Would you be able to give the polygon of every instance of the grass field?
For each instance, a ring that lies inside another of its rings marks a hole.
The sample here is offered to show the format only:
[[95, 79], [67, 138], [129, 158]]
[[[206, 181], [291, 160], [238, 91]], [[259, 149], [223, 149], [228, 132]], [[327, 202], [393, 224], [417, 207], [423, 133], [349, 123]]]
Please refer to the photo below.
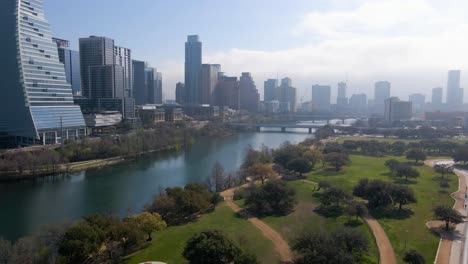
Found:
[[272, 242], [264, 238], [260, 231], [254, 227], [251, 223], [239, 217], [228, 207], [223, 203], [213, 212], [202, 216], [197, 222], [191, 223], [185, 225], [169, 227], [165, 230], [156, 233], [153, 241], [148, 247], [133, 254], [126, 259], [126, 263], [135, 264], [147, 261], [160, 261], [172, 264], [187, 263], [182, 255], [186, 242], [191, 236], [202, 231], [213, 229], [217, 229], [221, 230], [227, 234], [243, 248], [256, 255], [261, 263], [279, 263], [279, 258], [274, 250]]
[[352, 164], [344, 168], [342, 172], [337, 173], [333, 171], [323, 170], [313, 172], [309, 174], [309, 180], [314, 181], [326, 180], [334, 186], [338, 186], [351, 193], [355, 184], [362, 178], [379, 179], [403, 184], [407, 184], [414, 189], [418, 203], [405, 206], [411, 208], [414, 213], [412, 216], [401, 219], [375, 216], [379, 221], [390, 239], [400, 263], [402, 263], [401, 259], [406, 248], [416, 249], [424, 255], [427, 263], [433, 263], [439, 242], [439, 237], [426, 228], [425, 223], [432, 220], [432, 208], [437, 205], [444, 204], [452, 206], [453, 202], [449, 194], [457, 188], [456, 175], [449, 176], [450, 180], [450, 188], [446, 191], [442, 193], [438, 182], [434, 180], [435, 175], [430, 167], [424, 166], [417, 166], [421, 176], [414, 181], [408, 183], [399, 179], [388, 176], [388, 170], [384, 167], [384, 163], [387, 159], [394, 158], [403, 161], [403, 157], [384, 157], [378, 158], [363, 156], [351, 155]]
[[[407, 143], [421, 141], [418, 139], [409, 139], [389, 138], [385, 138], [382, 136], [377, 137], [369, 136], [341, 136], [343, 137], [338, 137], [336, 141], [340, 143], [344, 142], [345, 140], [364, 141], [376, 140], [385, 142], [392, 143], [396, 141], [401, 141]], [[468, 141], [468, 137], [462, 136], [464, 137], [450, 138], [444, 138], [440, 140], [442, 140], [449, 141], [462, 144]]]

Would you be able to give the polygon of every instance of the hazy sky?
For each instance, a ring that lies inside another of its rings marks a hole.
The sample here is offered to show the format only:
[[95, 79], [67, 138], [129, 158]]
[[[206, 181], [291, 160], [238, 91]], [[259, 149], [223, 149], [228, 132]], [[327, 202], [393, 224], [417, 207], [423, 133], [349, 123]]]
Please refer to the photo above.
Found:
[[[373, 98], [373, 83], [378, 80], [392, 81], [392, 94], [406, 100], [409, 93], [425, 93], [428, 101], [433, 87], [444, 87], [444, 101], [448, 69], [462, 69], [462, 87], [468, 88], [468, 8], [468, 0], [244, 0], [230, 1], [208, 0], [44, 0], [46, 15], [52, 26], [53, 34], [57, 37], [71, 40], [73, 48], [77, 49], [79, 37], [94, 35], [112, 37], [118, 45], [132, 49], [134, 59], [144, 60], [163, 73], [164, 99], [174, 98], [175, 83], [184, 79], [184, 43], [188, 34], [198, 34], [203, 44], [203, 63], [220, 63], [226, 75], [239, 76], [242, 71], [251, 71], [259, 90], [263, 95], [263, 81], [268, 78], [288, 76], [293, 79], [293, 85], [298, 88], [298, 101], [310, 100], [312, 84], [332, 84], [333, 96], [336, 95], [336, 82], [348, 80], [348, 97], [353, 93], [364, 92]], [[468, 99], [468, 90], [464, 95]]]

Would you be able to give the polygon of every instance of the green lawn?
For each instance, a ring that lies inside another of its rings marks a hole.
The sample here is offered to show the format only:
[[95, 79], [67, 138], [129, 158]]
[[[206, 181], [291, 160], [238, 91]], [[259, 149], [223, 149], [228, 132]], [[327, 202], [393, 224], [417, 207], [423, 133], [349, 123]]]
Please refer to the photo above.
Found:
[[279, 258], [274, 250], [272, 242], [264, 238], [260, 231], [254, 227], [251, 223], [239, 217], [228, 207], [223, 203], [212, 213], [204, 215], [196, 222], [183, 225], [170, 227], [160, 232], [155, 233], [154, 241], [146, 248], [135, 253], [127, 258], [127, 263], [132, 264], [140, 263], [146, 261], [162, 261], [171, 264], [187, 263], [182, 255], [186, 242], [191, 236], [202, 231], [210, 229], [217, 229], [221, 230], [227, 234], [243, 248], [256, 255], [261, 263], [279, 263]]
[[[407, 143], [415, 142], [419, 142], [421, 140], [417, 139], [409, 139], [389, 138], [380, 137], [364, 136], [342, 136], [335, 140], [339, 143], [343, 143], [345, 140], [362, 141], [367, 141], [374, 140], [386, 142], [390, 143], [394, 143], [396, 141], [401, 141]], [[444, 138], [440, 140], [453, 142], [457, 143], [462, 144], [468, 141], [468, 137], [462, 136], [454, 138]]]
[[401, 180], [388, 176], [388, 170], [384, 167], [384, 163], [387, 159], [394, 158], [404, 161], [403, 157], [382, 157], [378, 158], [363, 156], [351, 155], [352, 164], [344, 168], [342, 172], [336, 173], [333, 171], [325, 170], [315, 171], [309, 174], [309, 180], [315, 181], [326, 180], [334, 186], [340, 187], [351, 193], [354, 186], [361, 178], [378, 179], [407, 184], [414, 189], [418, 202], [405, 207], [412, 209], [414, 213], [411, 217], [400, 219], [394, 219], [376, 216], [389, 237], [393, 246], [400, 263], [405, 247], [415, 249], [422, 253], [426, 259], [426, 263], [433, 263], [440, 238], [425, 227], [426, 222], [432, 220], [432, 208], [439, 204], [453, 205], [453, 201], [448, 194], [457, 189], [457, 181], [455, 175], [450, 176], [450, 189], [442, 193], [438, 182], [434, 180], [435, 175], [431, 167], [423, 166], [416, 167], [422, 175], [416, 181], [409, 184]]

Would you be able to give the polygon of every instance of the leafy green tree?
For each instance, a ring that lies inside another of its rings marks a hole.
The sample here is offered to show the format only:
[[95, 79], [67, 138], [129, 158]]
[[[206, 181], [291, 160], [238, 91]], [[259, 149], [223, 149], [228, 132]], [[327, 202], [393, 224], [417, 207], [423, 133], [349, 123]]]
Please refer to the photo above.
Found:
[[290, 170], [297, 172], [302, 178], [302, 174], [305, 173], [309, 172], [312, 168], [311, 164], [307, 159], [303, 158], [296, 158], [288, 163], [287, 168]]
[[223, 200], [224, 202], [224, 198], [217, 192], [215, 194], [214, 192], [210, 201], [214, 206], [215, 206], [222, 202]]
[[319, 182], [318, 185], [319, 189], [318, 190], [322, 189], [322, 188], [326, 190], [330, 188], [331, 186], [331, 184], [327, 181], [323, 180]]
[[453, 172], [453, 167], [451, 165], [447, 164], [437, 164], [434, 166], [434, 170], [435, 172], [440, 174], [442, 179], [444, 179], [446, 175], [452, 174]]
[[135, 223], [136, 227], [140, 229], [140, 230], [148, 235], [147, 241], [152, 241], [152, 233], [158, 231], [165, 229], [167, 227], [166, 222], [162, 220], [161, 216], [157, 213], [142, 212], [142, 213], [131, 216], [127, 221], [132, 221]]
[[389, 169], [391, 174], [393, 175], [400, 165], [400, 162], [399, 161], [394, 159], [389, 159], [391, 160], [387, 160], [384, 165]]
[[333, 128], [329, 125], [327, 125], [323, 127], [317, 129], [315, 133], [315, 138], [319, 140], [324, 139], [335, 136], [335, 132]]
[[413, 249], [410, 249], [404, 253], [403, 261], [406, 263], [411, 264], [425, 264], [425, 260], [423, 256], [417, 251]]
[[423, 161], [427, 159], [427, 157], [426, 153], [421, 150], [417, 149], [411, 149], [413, 150], [409, 150], [406, 154], [406, 159], [411, 160], [415, 160], [416, 163], [420, 162], [418, 161]]
[[228, 264], [232, 263], [237, 264], [251, 264], [256, 263], [256, 259], [251, 255], [246, 256], [238, 246], [222, 232], [217, 230], [211, 230], [209, 231], [205, 231], [195, 235], [188, 240], [183, 252], [183, 256], [192, 264]]
[[285, 182], [278, 180], [267, 181], [263, 186], [254, 186], [250, 188], [249, 193], [245, 201], [245, 205], [249, 206], [249, 210], [258, 214], [265, 215], [283, 215], [289, 213], [294, 207], [297, 202], [296, 197], [296, 193], [294, 189], [288, 186]]
[[101, 245], [104, 240], [104, 233], [102, 230], [94, 228], [88, 223], [84, 221], [80, 221], [75, 224], [68, 229], [65, 234], [62, 242], [59, 248], [59, 253], [66, 258], [68, 263], [81, 263], [90, 257], [96, 254]]
[[417, 170], [410, 166], [406, 165], [401, 165], [397, 167], [396, 175], [399, 177], [405, 177], [406, 182], [408, 179], [409, 178], [416, 178], [420, 176], [419, 172]]
[[348, 155], [347, 155], [343, 153], [332, 152], [324, 155], [324, 160], [328, 163], [334, 167], [337, 172], [341, 170], [342, 167], [350, 163], [350, 159], [349, 159]]
[[323, 155], [322, 154], [319, 150], [315, 149], [313, 149], [306, 151], [303, 155], [303, 157], [309, 161], [311, 166], [311, 170], [313, 170], [318, 163], [323, 159]]
[[363, 217], [367, 216], [368, 212], [368, 210], [365, 204], [361, 202], [351, 201], [348, 205], [347, 210], [346, 208], [347, 213], [350, 217], [354, 216], [357, 218], [354, 220], [358, 220], [358, 217]]
[[452, 157], [456, 163], [461, 162], [465, 165], [468, 161], [468, 149], [465, 145], [464, 147], [458, 147], [452, 155]]
[[345, 201], [351, 197], [346, 193], [346, 192], [341, 189], [334, 187], [332, 187], [322, 193], [320, 197], [320, 201], [322, 205], [322, 206], [327, 207], [334, 204], [334, 206], [340, 207], [340, 203], [341, 203]]
[[272, 179], [276, 177], [277, 175], [273, 170], [271, 164], [257, 163], [248, 169], [248, 173], [253, 176], [254, 180], [261, 180], [262, 184], [268, 179]]
[[404, 205], [417, 202], [417, 200], [412, 189], [406, 186], [404, 186], [394, 185], [391, 191], [391, 195], [393, 199], [393, 202], [399, 206], [399, 210], [401, 210], [403, 205]]
[[445, 223], [445, 228], [447, 232], [449, 229], [449, 223], [456, 224], [462, 223], [465, 217], [459, 213], [459, 212], [448, 206], [438, 206], [433, 209], [434, 215], [437, 220], [444, 221]]
[[406, 149], [406, 144], [404, 142], [400, 141], [395, 141], [391, 146], [391, 151], [395, 153], [396, 154], [400, 155], [404, 153]]

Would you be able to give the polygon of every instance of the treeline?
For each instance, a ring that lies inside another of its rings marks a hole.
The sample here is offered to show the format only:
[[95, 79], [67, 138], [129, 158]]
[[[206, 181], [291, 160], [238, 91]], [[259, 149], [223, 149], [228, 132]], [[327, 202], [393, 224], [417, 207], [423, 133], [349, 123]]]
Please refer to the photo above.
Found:
[[[161, 194], [155, 197], [154, 201], [141, 213], [120, 219], [118, 216], [99, 214], [84, 217], [80, 220], [71, 224], [57, 225], [50, 228], [45, 228], [38, 234], [33, 236], [20, 238], [14, 243], [0, 238], [0, 263], [5, 264], [63, 264], [85, 263], [92, 264], [119, 263], [122, 257], [126, 256], [146, 246], [148, 242], [153, 240], [153, 233], [164, 229], [169, 225], [183, 224], [187, 222], [196, 221], [199, 216], [212, 210], [223, 199], [218, 193], [210, 192], [206, 184], [196, 183], [189, 183], [184, 188], [180, 187], [168, 188]], [[246, 256], [247, 259], [252, 259], [252, 256]]]
[[224, 135], [234, 132], [227, 126], [220, 123], [210, 123], [204, 127], [197, 129], [187, 126], [183, 123], [179, 124], [161, 124], [150, 130], [141, 130], [124, 135], [108, 136], [99, 138], [85, 139], [77, 141], [67, 141], [61, 146], [54, 149], [46, 148], [42, 150], [7, 152], [0, 154], [0, 181], [3, 176], [19, 176], [28, 175], [32, 176], [41, 175], [48, 175], [60, 172], [67, 172], [69, 163], [98, 159], [103, 159], [117, 157], [133, 157], [137, 155], [151, 151], [173, 148], [177, 149], [189, 144], [192, 144], [197, 137], [210, 137]]

